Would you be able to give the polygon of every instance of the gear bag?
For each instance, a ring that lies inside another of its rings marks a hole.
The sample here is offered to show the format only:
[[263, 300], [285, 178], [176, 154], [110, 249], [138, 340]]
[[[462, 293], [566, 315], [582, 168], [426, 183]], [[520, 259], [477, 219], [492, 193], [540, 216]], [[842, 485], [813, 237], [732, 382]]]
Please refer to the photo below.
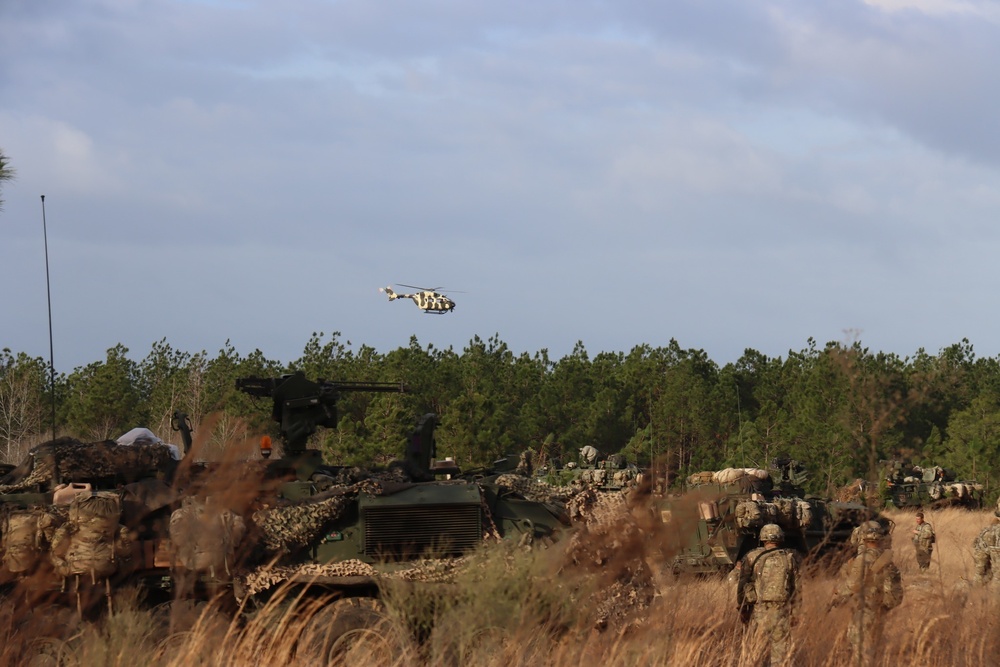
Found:
[[70, 504], [68, 521], [55, 532], [52, 543], [51, 559], [57, 573], [65, 577], [76, 575], [90, 574], [92, 578], [104, 578], [115, 574], [131, 557], [131, 544], [125, 528], [120, 524], [121, 512], [120, 496], [114, 492], [94, 492], [77, 495]]
[[902, 602], [903, 594], [900, 572], [892, 561], [892, 551], [887, 549], [880, 552], [877, 558], [871, 561], [872, 551], [867, 551], [863, 554], [856, 556], [850, 575], [849, 589], [852, 594], [865, 596], [867, 606], [871, 605], [886, 610], [893, 609]]
[[2, 525], [3, 567], [12, 574], [22, 574], [32, 572], [41, 560], [49, 539], [56, 526], [56, 517], [40, 508], [12, 510], [4, 515]]
[[789, 550], [782, 549], [762, 554], [754, 565], [754, 589], [756, 601], [764, 603], [784, 603], [791, 599], [793, 592], [791, 576], [794, 568], [793, 555]]
[[215, 578], [224, 578], [231, 574], [236, 550], [245, 532], [245, 522], [241, 517], [228, 509], [210, 502], [204, 502], [193, 497], [186, 497], [181, 506], [171, 514], [169, 530], [176, 563], [184, 570], [208, 573]]

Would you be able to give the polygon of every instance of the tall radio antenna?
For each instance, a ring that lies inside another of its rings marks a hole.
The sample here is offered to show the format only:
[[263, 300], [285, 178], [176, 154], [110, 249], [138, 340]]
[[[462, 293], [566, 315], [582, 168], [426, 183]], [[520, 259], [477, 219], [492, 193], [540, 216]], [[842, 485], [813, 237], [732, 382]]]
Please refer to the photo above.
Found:
[[52, 415], [52, 439], [56, 440], [56, 394], [54, 360], [54, 356], [51, 297], [49, 263], [47, 241], [47, 231], [45, 211], [45, 195], [41, 195], [41, 199], [43, 226], [43, 234], [45, 255], [46, 277], [47, 296], [48, 306], [48, 316], [50, 351], [50, 383]]

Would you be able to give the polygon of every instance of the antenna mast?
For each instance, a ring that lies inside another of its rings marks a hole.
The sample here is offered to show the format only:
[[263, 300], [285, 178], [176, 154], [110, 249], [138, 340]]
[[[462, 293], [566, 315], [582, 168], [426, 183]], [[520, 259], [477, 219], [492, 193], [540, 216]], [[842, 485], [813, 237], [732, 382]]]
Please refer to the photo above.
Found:
[[47, 241], [47, 229], [45, 211], [45, 195], [41, 195], [41, 200], [43, 224], [43, 234], [45, 255], [46, 277], [47, 296], [48, 306], [48, 316], [50, 351], [50, 382], [52, 417], [52, 439], [56, 440], [56, 393], [54, 363], [54, 355], [51, 298], [49, 265]]

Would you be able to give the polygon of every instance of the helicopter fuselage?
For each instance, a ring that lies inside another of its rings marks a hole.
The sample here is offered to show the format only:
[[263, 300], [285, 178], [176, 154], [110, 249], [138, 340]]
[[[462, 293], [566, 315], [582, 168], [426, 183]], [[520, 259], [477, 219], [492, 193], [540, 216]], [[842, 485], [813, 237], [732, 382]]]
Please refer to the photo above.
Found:
[[411, 299], [416, 305], [426, 313], [431, 314], [444, 314], [452, 311], [455, 307], [455, 302], [445, 295], [432, 290], [423, 290], [410, 294], [400, 294], [396, 293], [389, 287], [379, 289], [388, 295], [390, 301], [398, 299], [407, 298]]
[[400, 295], [400, 297], [409, 296], [425, 313], [442, 314], [452, 311], [455, 306], [455, 302], [446, 296], [436, 292], [430, 291], [424, 291], [409, 295]]

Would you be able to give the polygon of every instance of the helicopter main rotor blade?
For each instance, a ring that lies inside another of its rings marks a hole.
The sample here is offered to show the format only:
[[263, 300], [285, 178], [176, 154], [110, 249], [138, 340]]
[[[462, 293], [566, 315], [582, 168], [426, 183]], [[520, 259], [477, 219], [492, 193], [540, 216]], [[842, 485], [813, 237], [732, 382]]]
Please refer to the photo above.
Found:
[[426, 291], [436, 291], [442, 288], [438, 287], [429, 288], [410, 285], [402, 284], [396, 284], [402, 287], [406, 287]]

